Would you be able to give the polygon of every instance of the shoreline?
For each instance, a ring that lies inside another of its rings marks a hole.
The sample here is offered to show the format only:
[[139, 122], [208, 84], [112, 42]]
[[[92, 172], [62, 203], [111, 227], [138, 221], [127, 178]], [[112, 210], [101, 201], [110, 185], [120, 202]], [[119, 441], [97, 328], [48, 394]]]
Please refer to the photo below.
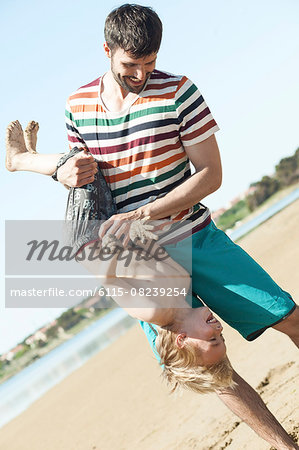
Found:
[[236, 242], [243, 237], [250, 233], [256, 228], [280, 212], [285, 208], [290, 205], [294, 202], [299, 198], [299, 186], [294, 189], [290, 190], [287, 195], [277, 197], [271, 201], [270, 200], [268, 206], [261, 207], [259, 213], [248, 216], [248, 219], [243, 222], [238, 226], [227, 233], [230, 238]]

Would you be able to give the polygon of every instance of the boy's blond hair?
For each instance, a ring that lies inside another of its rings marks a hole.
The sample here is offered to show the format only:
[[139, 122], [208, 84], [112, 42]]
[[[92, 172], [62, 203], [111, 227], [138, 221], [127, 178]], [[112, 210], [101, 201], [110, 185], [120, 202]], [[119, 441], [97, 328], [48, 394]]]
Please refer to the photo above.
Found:
[[172, 388], [170, 392], [174, 392], [179, 386], [199, 393], [205, 393], [229, 387], [233, 387], [235, 384], [232, 379], [233, 369], [227, 357], [215, 364], [208, 367], [200, 366], [198, 362], [199, 356], [195, 348], [187, 344], [182, 348], [178, 348], [175, 342], [177, 334], [173, 331], [157, 327], [158, 333], [156, 341], [156, 348], [161, 359], [160, 363], [163, 367], [163, 375]]

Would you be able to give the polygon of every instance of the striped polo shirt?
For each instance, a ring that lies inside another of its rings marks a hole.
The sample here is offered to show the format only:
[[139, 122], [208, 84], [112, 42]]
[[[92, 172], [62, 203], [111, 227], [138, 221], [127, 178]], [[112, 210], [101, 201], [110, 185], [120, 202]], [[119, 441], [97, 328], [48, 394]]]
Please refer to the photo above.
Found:
[[[154, 70], [143, 89], [132, 104], [124, 110], [119, 112], [108, 111], [100, 98], [102, 76], [80, 88], [68, 98], [66, 108], [66, 123], [70, 148], [76, 147], [87, 147], [98, 162], [115, 200], [119, 213], [131, 211], [164, 195], [179, 185], [191, 175], [189, 160], [184, 149], [205, 140], [219, 129], [198, 89], [187, 77]], [[161, 236], [158, 242], [165, 245], [180, 240], [189, 234], [198, 231], [210, 221], [210, 211], [203, 205], [199, 203], [190, 208], [172, 216], [173, 224], [165, 235], [165, 229], [160, 231]]]

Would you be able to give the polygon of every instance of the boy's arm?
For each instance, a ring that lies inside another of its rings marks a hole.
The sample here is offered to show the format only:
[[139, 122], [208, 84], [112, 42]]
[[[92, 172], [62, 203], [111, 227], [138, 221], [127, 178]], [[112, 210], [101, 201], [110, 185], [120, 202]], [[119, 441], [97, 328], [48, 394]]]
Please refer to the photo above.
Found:
[[101, 247], [104, 243], [99, 244], [93, 243], [84, 248], [84, 254], [76, 256], [79, 262], [91, 273], [100, 280], [101, 285], [105, 288], [107, 293], [119, 306], [127, 311], [129, 315], [140, 320], [162, 326], [167, 325], [175, 320], [176, 316], [175, 308], [186, 308], [190, 307], [186, 301], [186, 297], [188, 293], [191, 279], [188, 272], [170, 257], [163, 248], [163, 257], [159, 247], [155, 242], [148, 242], [137, 247], [117, 250], [110, 253], [102, 251]]
[[234, 387], [217, 391], [217, 395], [224, 404], [239, 417], [254, 431], [267, 442], [274, 447], [281, 450], [298, 450], [299, 447], [295, 444], [284, 429], [272, 414], [256, 391], [242, 378], [234, 371], [233, 378], [236, 384]]

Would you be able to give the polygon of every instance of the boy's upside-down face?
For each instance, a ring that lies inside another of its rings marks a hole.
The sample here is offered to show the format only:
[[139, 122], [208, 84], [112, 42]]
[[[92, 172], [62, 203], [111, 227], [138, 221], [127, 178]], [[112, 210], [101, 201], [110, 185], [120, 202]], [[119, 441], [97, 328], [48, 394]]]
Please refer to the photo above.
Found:
[[223, 328], [221, 324], [213, 315], [213, 314], [208, 307], [199, 307], [192, 310], [184, 324], [184, 330], [178, 334], [176, 340], [176, 344], [180, 349], [186, 345], [189, 345], [198, 350], [199, 358], [199, 365], [208, 366], [215, 364], [224, 358], [226, 354], [226, 348], [222, 334]]

